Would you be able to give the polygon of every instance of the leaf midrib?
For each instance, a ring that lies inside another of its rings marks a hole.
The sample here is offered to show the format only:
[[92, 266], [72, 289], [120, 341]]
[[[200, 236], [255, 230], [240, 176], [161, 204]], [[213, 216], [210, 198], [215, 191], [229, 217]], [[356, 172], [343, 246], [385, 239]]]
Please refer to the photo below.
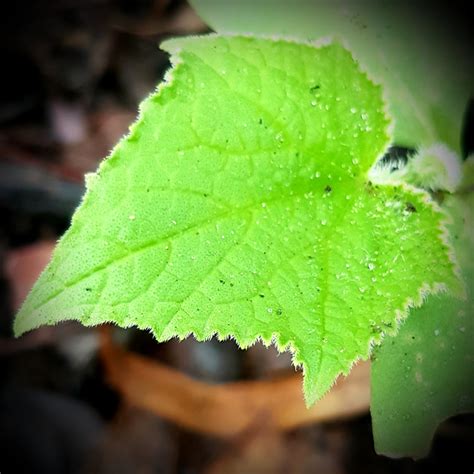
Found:
[[[237, 217], [239, 214], [244, 215], [249, 212], [261, 211], [261, 203], [263, 199], [268, 206], [278, 202], [292, 201], [301, 198], [308, 192], [306, 188], [302, 190], [300, 186], [287, 187], [288, 194], [277, 194], [271, 198], [262, 197], [257, 201], [253, 201], [246, 206], [229, 209], [205, 219], [200, 220], [184, 228], [173, 232], [157, 240], [151, 240], [131, 250], [125, 254], [112, 260], [109, 260], [103, 264], [69, 282], [65, 283], [63, 288], [52, 293], [43, 301], [36, 306], [33, 307], [31, 311], [35, 311], [49, 303], [66, 290], [80, 283], [91, 276], [103, 271], [129, 258], [160, 244], [164, 244], [172, 238], [181, 236], [203, 225], [214, 223], [226, 218], [233, 217]], [[294, 193], [289, 194], [290, 190]], [[64, 238], [69, 234], [67, 233]]]

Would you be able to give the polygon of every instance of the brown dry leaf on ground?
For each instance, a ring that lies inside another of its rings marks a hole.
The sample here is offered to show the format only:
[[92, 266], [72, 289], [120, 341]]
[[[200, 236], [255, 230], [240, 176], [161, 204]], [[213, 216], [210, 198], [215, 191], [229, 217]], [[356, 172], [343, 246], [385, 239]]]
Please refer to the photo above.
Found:
[[369, 376], [369, 363], [361, 363], [355, 366], [349, 377], [339, 380], [330, 392], [319, 402], [310, 409], [306, 408], [302, 394], [300, 373], [268, 380], [248, 382], [238, 382], [216, 385], [200, 382], [162, 364], [142, 356], [125, 351], [113, 343], [108, 328], [102, 328], [102, 360], [104, 364], [108, 381], [122, 396], [134, 405], [147, 409], [190, 430], [226, 438], [233, 437], [244, 432], [263, 416], [279, 430], [288, 430], [315, 422], [348, 418], [368, 411], [370, 397]]

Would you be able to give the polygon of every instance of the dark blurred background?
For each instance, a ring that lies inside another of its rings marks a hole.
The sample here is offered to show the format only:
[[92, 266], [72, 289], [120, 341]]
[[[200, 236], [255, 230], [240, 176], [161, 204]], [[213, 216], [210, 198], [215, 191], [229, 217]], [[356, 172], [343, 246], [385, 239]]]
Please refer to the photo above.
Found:
[[[17, 340], [12, 337], [12, 317], [39, 271], [47, 263], [53, 243], [65, 230], [84, 190], [83, 174], [94, 170], [135, 118], [139, 102], [156, 87], [169, 65], [167, 55], [158, 49], [159, 42], [170, 36], [204, 33], [210, 31], [184, 0], [15, 0], [0, 3], [0, 219], [0, 473], [115, 473], [330, 473], [431, 473], [440, 471], [473, 472], [474, 423], [471, 416], [456, 417], [441, 425], [429, 458], [416, 462], [407, 459], [395, 460], [375, 455], [368, 413], [348, 421], [329, 422], [282, 433], [255, 430], [244, 437], [226, 441], [189, 432], [146, 411], [129, 405], [106, 381], [98, 352], [100, 343], [97, 331], [72, 323], [36, 330]], [[198, 379], [215, 382], [264, 378], [277, 371], [290, 370], [291, 358], [257, 344], [248, 351], [240, 351], [231, 341], [198, 343], [191, 340], [158, 345], [149, 334], [132, 329], [118, 332], [123, 346], [166, 363]], [[472, 133], [465, 132], [465, 141], [472, 144]]]

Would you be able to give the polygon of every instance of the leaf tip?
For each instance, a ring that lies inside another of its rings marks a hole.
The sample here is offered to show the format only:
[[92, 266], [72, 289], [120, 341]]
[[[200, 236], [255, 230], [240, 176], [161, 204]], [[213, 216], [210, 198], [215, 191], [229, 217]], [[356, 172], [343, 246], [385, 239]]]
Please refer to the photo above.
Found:
[[13, 326], [13, 334], [16, 339], [20, 337], [27, 332], [36, 328], [38, 325], [31, 324], [31, 320], [30, 313], [26, 308], [27, 304], [28, 304], [29, 298], [27, 298], [22, 306], [16, 315], [14, 319]]
[[303, 393], [306, 407], [309, 409], [317, 402], [323, 398], [329, 390], [333, 387], [336, 382], [337, 378], [340, 373], [335, 376], [328, 374], [325, 377], [324, 371], [320, 370], [316, 370], [307, 364], [303, 364]]

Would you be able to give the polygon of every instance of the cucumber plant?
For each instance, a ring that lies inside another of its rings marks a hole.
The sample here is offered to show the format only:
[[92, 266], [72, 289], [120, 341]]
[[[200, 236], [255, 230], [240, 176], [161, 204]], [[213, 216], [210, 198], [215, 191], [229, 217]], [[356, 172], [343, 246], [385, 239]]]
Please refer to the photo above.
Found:
[[[161, 46], [171, 54], [172, 66], [161, 85], [141, 105], [139, 118], [95, 173], [86, 176], [87, 191], [54, 255], [15, 318], [17, 336], [38, 326], [75, 318], [87, 326], [108, 322], [151, 330], [158, 341], [193, 336], [200, 340], [233, 338], [243, 348], [259, 340], [292, 352], [294, 364], [304, 371], [303, 393], [309, 407], [328, 391], [339, 374], [347, 374], [356, 361], [374, 356], [372, 409], [377, 450], [383, 453], [418, 456], [425, 453], [438, 419], [472, 407], [472, 330], [472, 289], [465, 283], [472, 275], [467, 256], [473, 245], [467, 230], [472, 218], [472, 159], [462, 165], [457, 150], [452, 151], [436, 133], [437, 126], [424, 128], [428, 119], [420, 113], [415, 119], [420, 136], [404, 141], [408, 131], [399, 123], [405, 107], [393, 107], [394, 89], [384, 98], [385, 81], [376, 81], [341, 40], [314, 41], [222, 33], [167, 41]], [[380, 160], [397, 139], [419, 150], [406, 166], [388, 167]], [[424, 444], [415, 446], [405, 432], [421, 425], [426, 426]], [[465, 363], [467, 376], [453, 379], [452, 364]], [[420, 389], [402, 394], [408, 380]], [[457, 386], [453, 398], [441, 381]], [[425, 411], [413, 407], [413, 402], [424, 403]], [[439, 204], [440, 193], [447, 198]]]

